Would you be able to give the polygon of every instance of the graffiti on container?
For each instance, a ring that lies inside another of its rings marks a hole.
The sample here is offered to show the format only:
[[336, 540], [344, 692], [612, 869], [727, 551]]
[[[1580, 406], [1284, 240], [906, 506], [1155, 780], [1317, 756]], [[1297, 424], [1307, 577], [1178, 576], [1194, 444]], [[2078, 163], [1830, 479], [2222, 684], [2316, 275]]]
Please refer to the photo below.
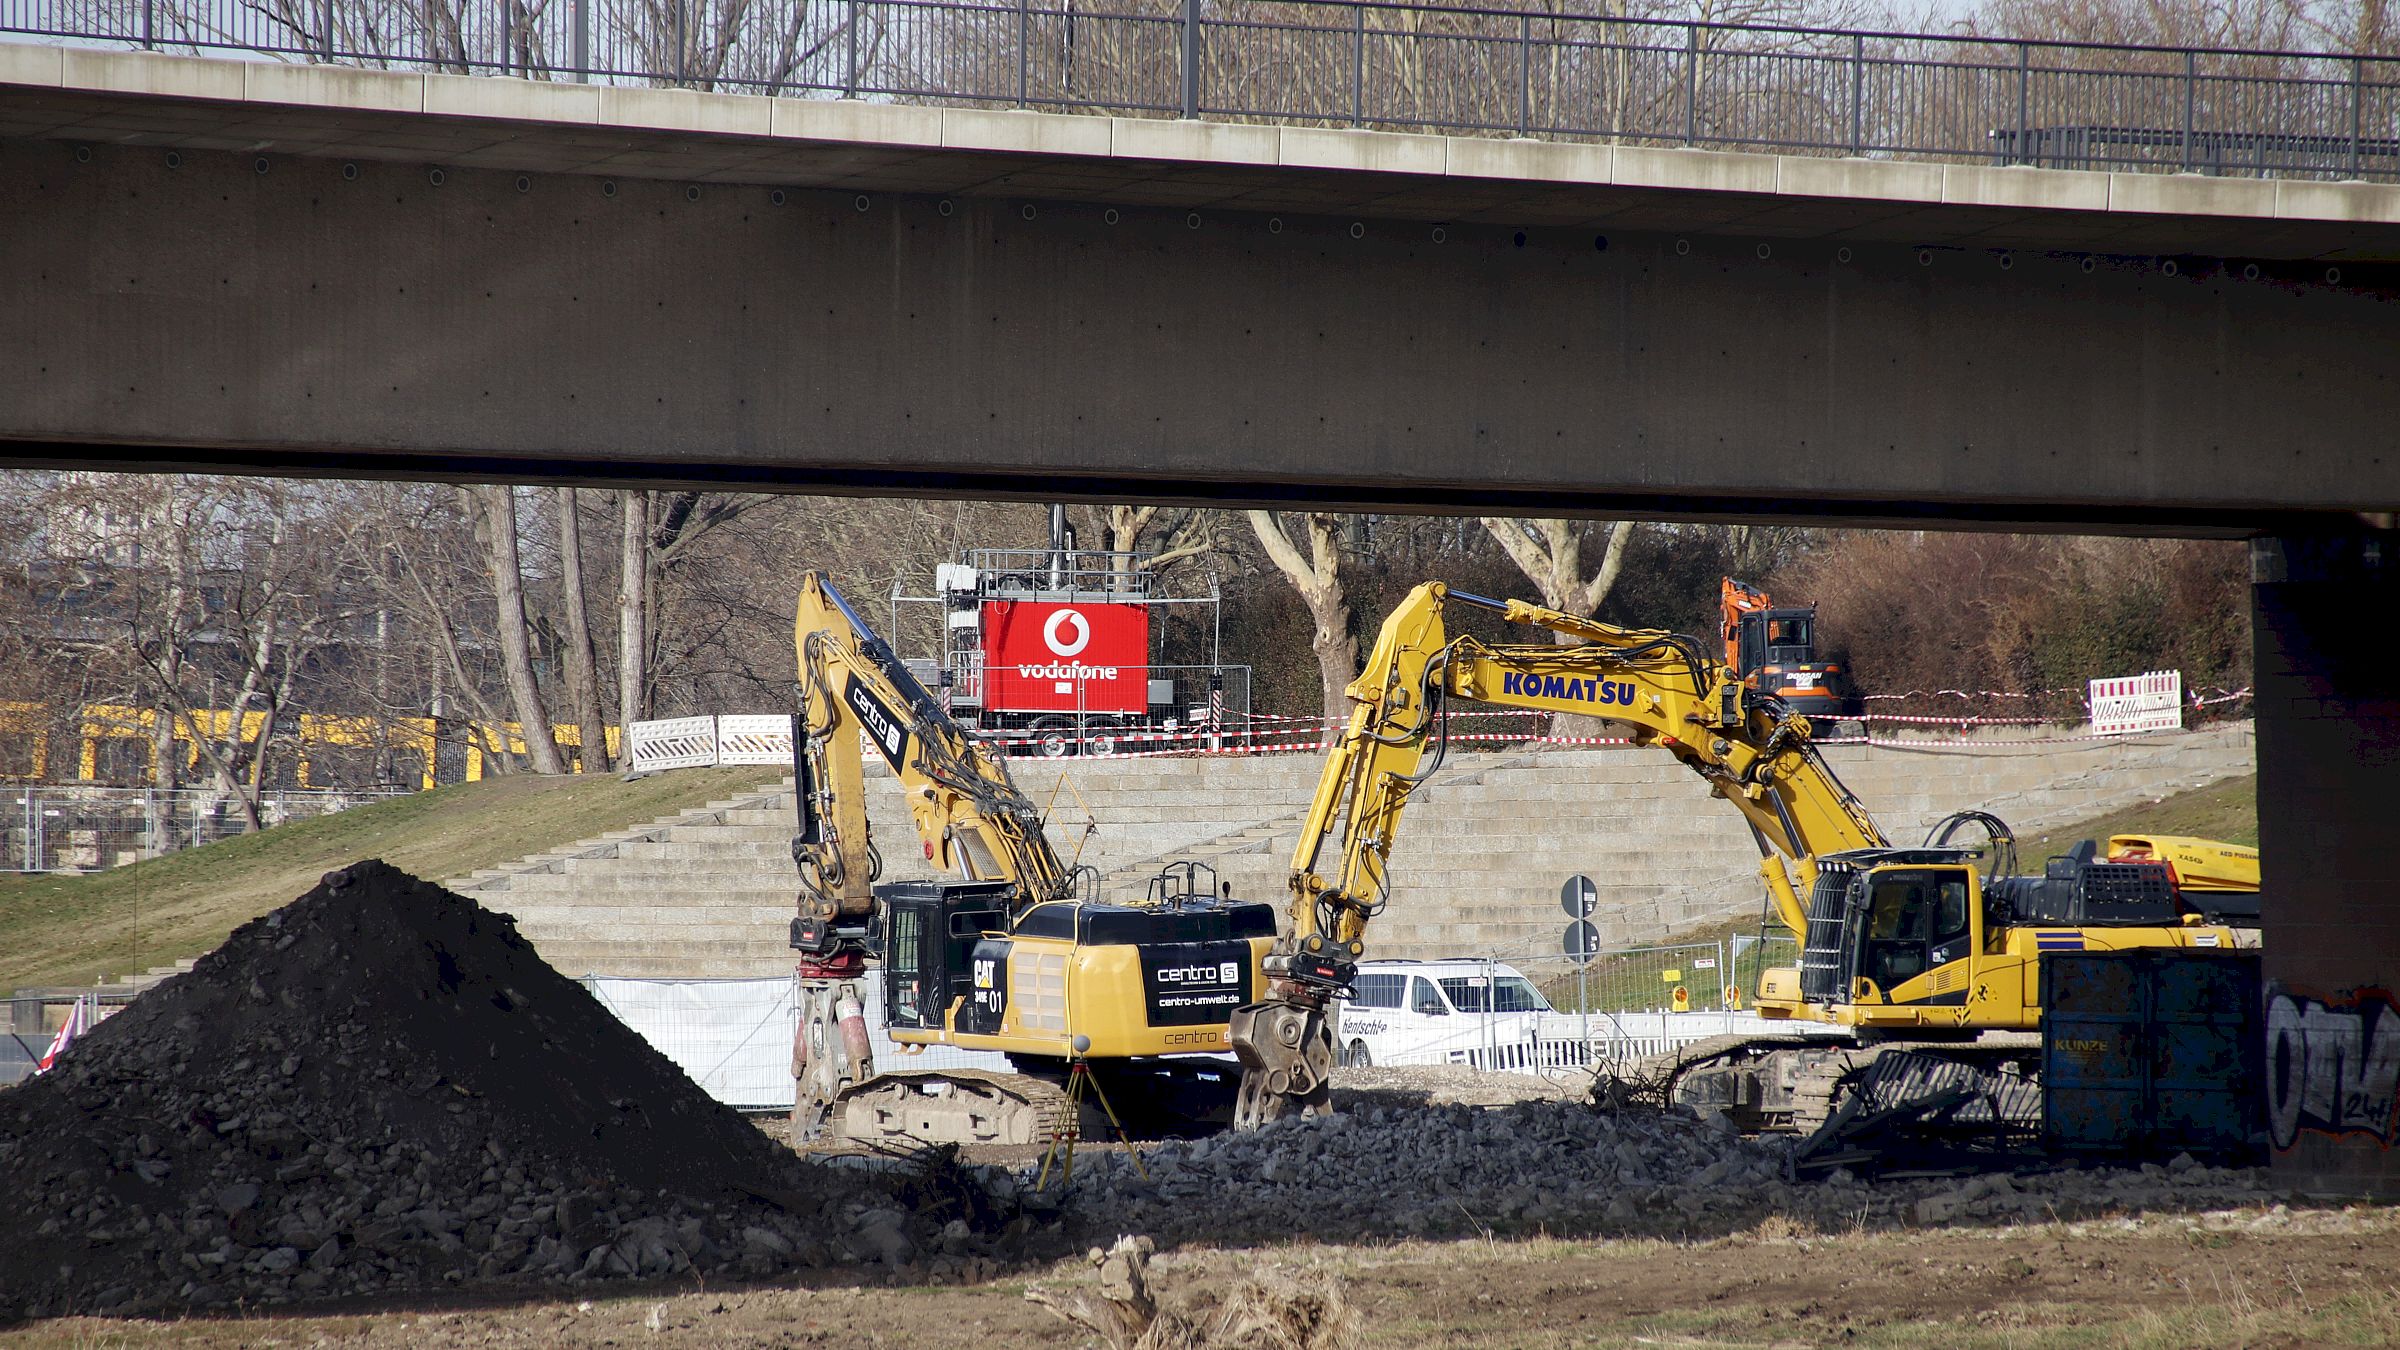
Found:
[[2289, 1149], [2303, 1130], [2337, 1136], [2369, 1135], [2387, 1147], [2393, 1143], [2400, 1086], [2400, 1008], [2388, 992], [2371, 988], [2334, 1003], [2280, 990], [2269, 997], [2266, 1024], [2266, 1069], [2271, 1137], [2277, 1150]]

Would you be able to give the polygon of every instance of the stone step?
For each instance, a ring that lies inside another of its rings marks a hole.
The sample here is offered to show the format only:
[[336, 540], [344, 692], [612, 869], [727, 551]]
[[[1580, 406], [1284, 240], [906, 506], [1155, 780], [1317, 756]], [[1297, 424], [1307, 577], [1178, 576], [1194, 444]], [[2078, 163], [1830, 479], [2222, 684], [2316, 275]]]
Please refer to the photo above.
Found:
[[[1756, 917], [1761, 895], [1749, 833], [1687, 770], [1650, 752], [1606, 748], [1455, 755], [1413, 801], [1392, 861], [1393, 907], [1369, 934], [1378, 955], [1443, 955], [1480, 948], [1540, 956], [1554, 950], [1565, 920], [1556, 907], [1557, 884], [1573, 871], [1593, 876], [1604, 888], [1595, 921], [1610, 945], [1638, 943], [1715, 919]], [[466, 878], [494, 907], [511, 911], [545, 956], [566, 971], [685, 976], [779, 974], [791, 969], [785, 930], [797, 884], [787, 850], [792, 824], [788, 785], [593, 839]], [[1012, 761], [1019, 788], [1046, 811], [1059, 853], [1102, 868], [1104, 896], [1128, 899], [1169, 859], [1205, 860], [1239, 896], [1284, 906], [1288, 858], [1321, 764], [1313, 754], [1272, 759]], [[2204, 733], [2150, 744], [2072, 742], [1981, 750], [1828, 748], [1828, 758], [1898, 842], [1914, 843], [1931, 822], [1962, 806], [1986, 806], [2026, 830], [2249, 769], [2247, 737]], [[891, 880], [927, 875], [897, 784], [871, 764], [866, 807]]]

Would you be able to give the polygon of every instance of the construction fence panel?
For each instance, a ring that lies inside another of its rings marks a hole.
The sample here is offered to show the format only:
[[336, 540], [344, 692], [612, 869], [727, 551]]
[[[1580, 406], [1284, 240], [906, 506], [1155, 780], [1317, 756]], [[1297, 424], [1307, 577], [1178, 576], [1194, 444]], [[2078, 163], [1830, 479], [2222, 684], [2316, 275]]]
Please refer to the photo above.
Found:
[[1630, 947], [1599, 952], [1582, 968], [1552, 952], [1522, 959], [1542, 972], [1538, 983], [1561, 1010], [1613, 1013], [1682, 1013], [1729, 1010], [1747, 996], [1748, 990], [1738, 990], [1732, 980], [1725, 942]]
[[[1462, 953], [1443, 958], [1456, 964], [1423, 972], [1443, 988], [1452, 1007], [1437, 1017], [1397, 1016], [1393, 1010], [1344, 1004], [1337, 1034], [1342, 1054], [1364, 1053], [1375, 1066], [1457, 1065], [1483, 1071], [1573, 1077], [1590, 1074], [1718, 1035], [1804, 1035], [1810, 1028], [1760, 1016], [1750, 1007], [1760, 969], [1794, 962], [1797, 946], [1788, 938], [1741, 935], [1727, 941], [1624, 948], [1600, 952], [1583, 968], [1559, 953]], [[1543, 996], [1540, 1009], [1490, 1011], [1476, 1005], [1475, 988], [1493, 988], [1512, 974], [1522, 976]]]
[[786, 715], [720, 715], [716, 720], [716, 764], [721, 765], [778, 765], [787, 767], [792, 763], [793, 745], [790, 716]]
[[79, 996], [96, 1003], [98, 1021], [113, 1015], [134, 998], [133, 993], [59, 989], [43, 994], [32, 994], [0, 1000], [6, 1016], [0, 1018], [0, 1088], [31, 1078], [41, 1059], [48, 1050]]
[[717, 718], [708, 716], [633, 722], [626, 730], [625, 743], [628, 766], [636, 773], [688, 767], [709, 767], [718, 763]]

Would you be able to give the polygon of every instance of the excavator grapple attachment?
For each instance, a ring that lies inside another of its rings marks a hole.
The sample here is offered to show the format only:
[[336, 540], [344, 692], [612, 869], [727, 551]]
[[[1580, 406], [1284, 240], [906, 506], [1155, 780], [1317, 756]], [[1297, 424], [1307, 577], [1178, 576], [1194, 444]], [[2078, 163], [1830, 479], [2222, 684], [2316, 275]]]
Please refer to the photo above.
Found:
[[1331, 1114], [1330, 1076], [1335, 1060], [1331, 1020], [1325, 1009], [1271, 999], [1234, 1010], [1228, 1034], [1244, 1071], [1233, 1123], [1237, 1129], [1255, 1128], [1290, 1116]]

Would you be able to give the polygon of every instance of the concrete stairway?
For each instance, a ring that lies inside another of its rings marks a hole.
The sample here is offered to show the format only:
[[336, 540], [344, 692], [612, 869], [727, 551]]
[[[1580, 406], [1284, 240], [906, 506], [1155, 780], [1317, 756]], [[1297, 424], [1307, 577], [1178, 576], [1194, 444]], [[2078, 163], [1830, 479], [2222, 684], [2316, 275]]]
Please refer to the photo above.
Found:
[[[1411, 804], [1392, 863], [1393, 902], [1370, 938], [1378, 955], [1495, 954], [1530, 958], [1556, 951], [1563, 920], [1556, 901], [1564, 878], [1579, 871], [1598, 882], [1603, 945], [1633, 945], [1760, 907], [1756, 848], [1737, 814], [1709, 797], [1701, 781], [1663, 755], [1619, 747], [1455, 755]], [[667, 977], [774, 975], [791, 968], [785, 937], [794, 897], [790, 780], [742, 796], [447, 884], [515, 917], [551, 963], [565, 972]], [[1177, 760], [1019, 761], [1012, 766], [1021, 789], [1047, 812], [1060, 855], [1099, 868], [1106, 898], [1138, 897], [1163, 863], [1187, 856], [1213, 865], [1237, 896], [1282, 902], [1293, 840], [1322, 762], [1315, 755]], [[1968, 807], [1992, 810], [2026, 833], [2250, 771], [2253, 751], [2247, 723], [2187, 734], [2038, 744], [1935, 742], [1827, 748], [1828, 759], [1895, 842], [1915, 843], [1940, 816]], [[869, 814], [890, 880], [929, 876], [895, 782], [871, 765]]]

